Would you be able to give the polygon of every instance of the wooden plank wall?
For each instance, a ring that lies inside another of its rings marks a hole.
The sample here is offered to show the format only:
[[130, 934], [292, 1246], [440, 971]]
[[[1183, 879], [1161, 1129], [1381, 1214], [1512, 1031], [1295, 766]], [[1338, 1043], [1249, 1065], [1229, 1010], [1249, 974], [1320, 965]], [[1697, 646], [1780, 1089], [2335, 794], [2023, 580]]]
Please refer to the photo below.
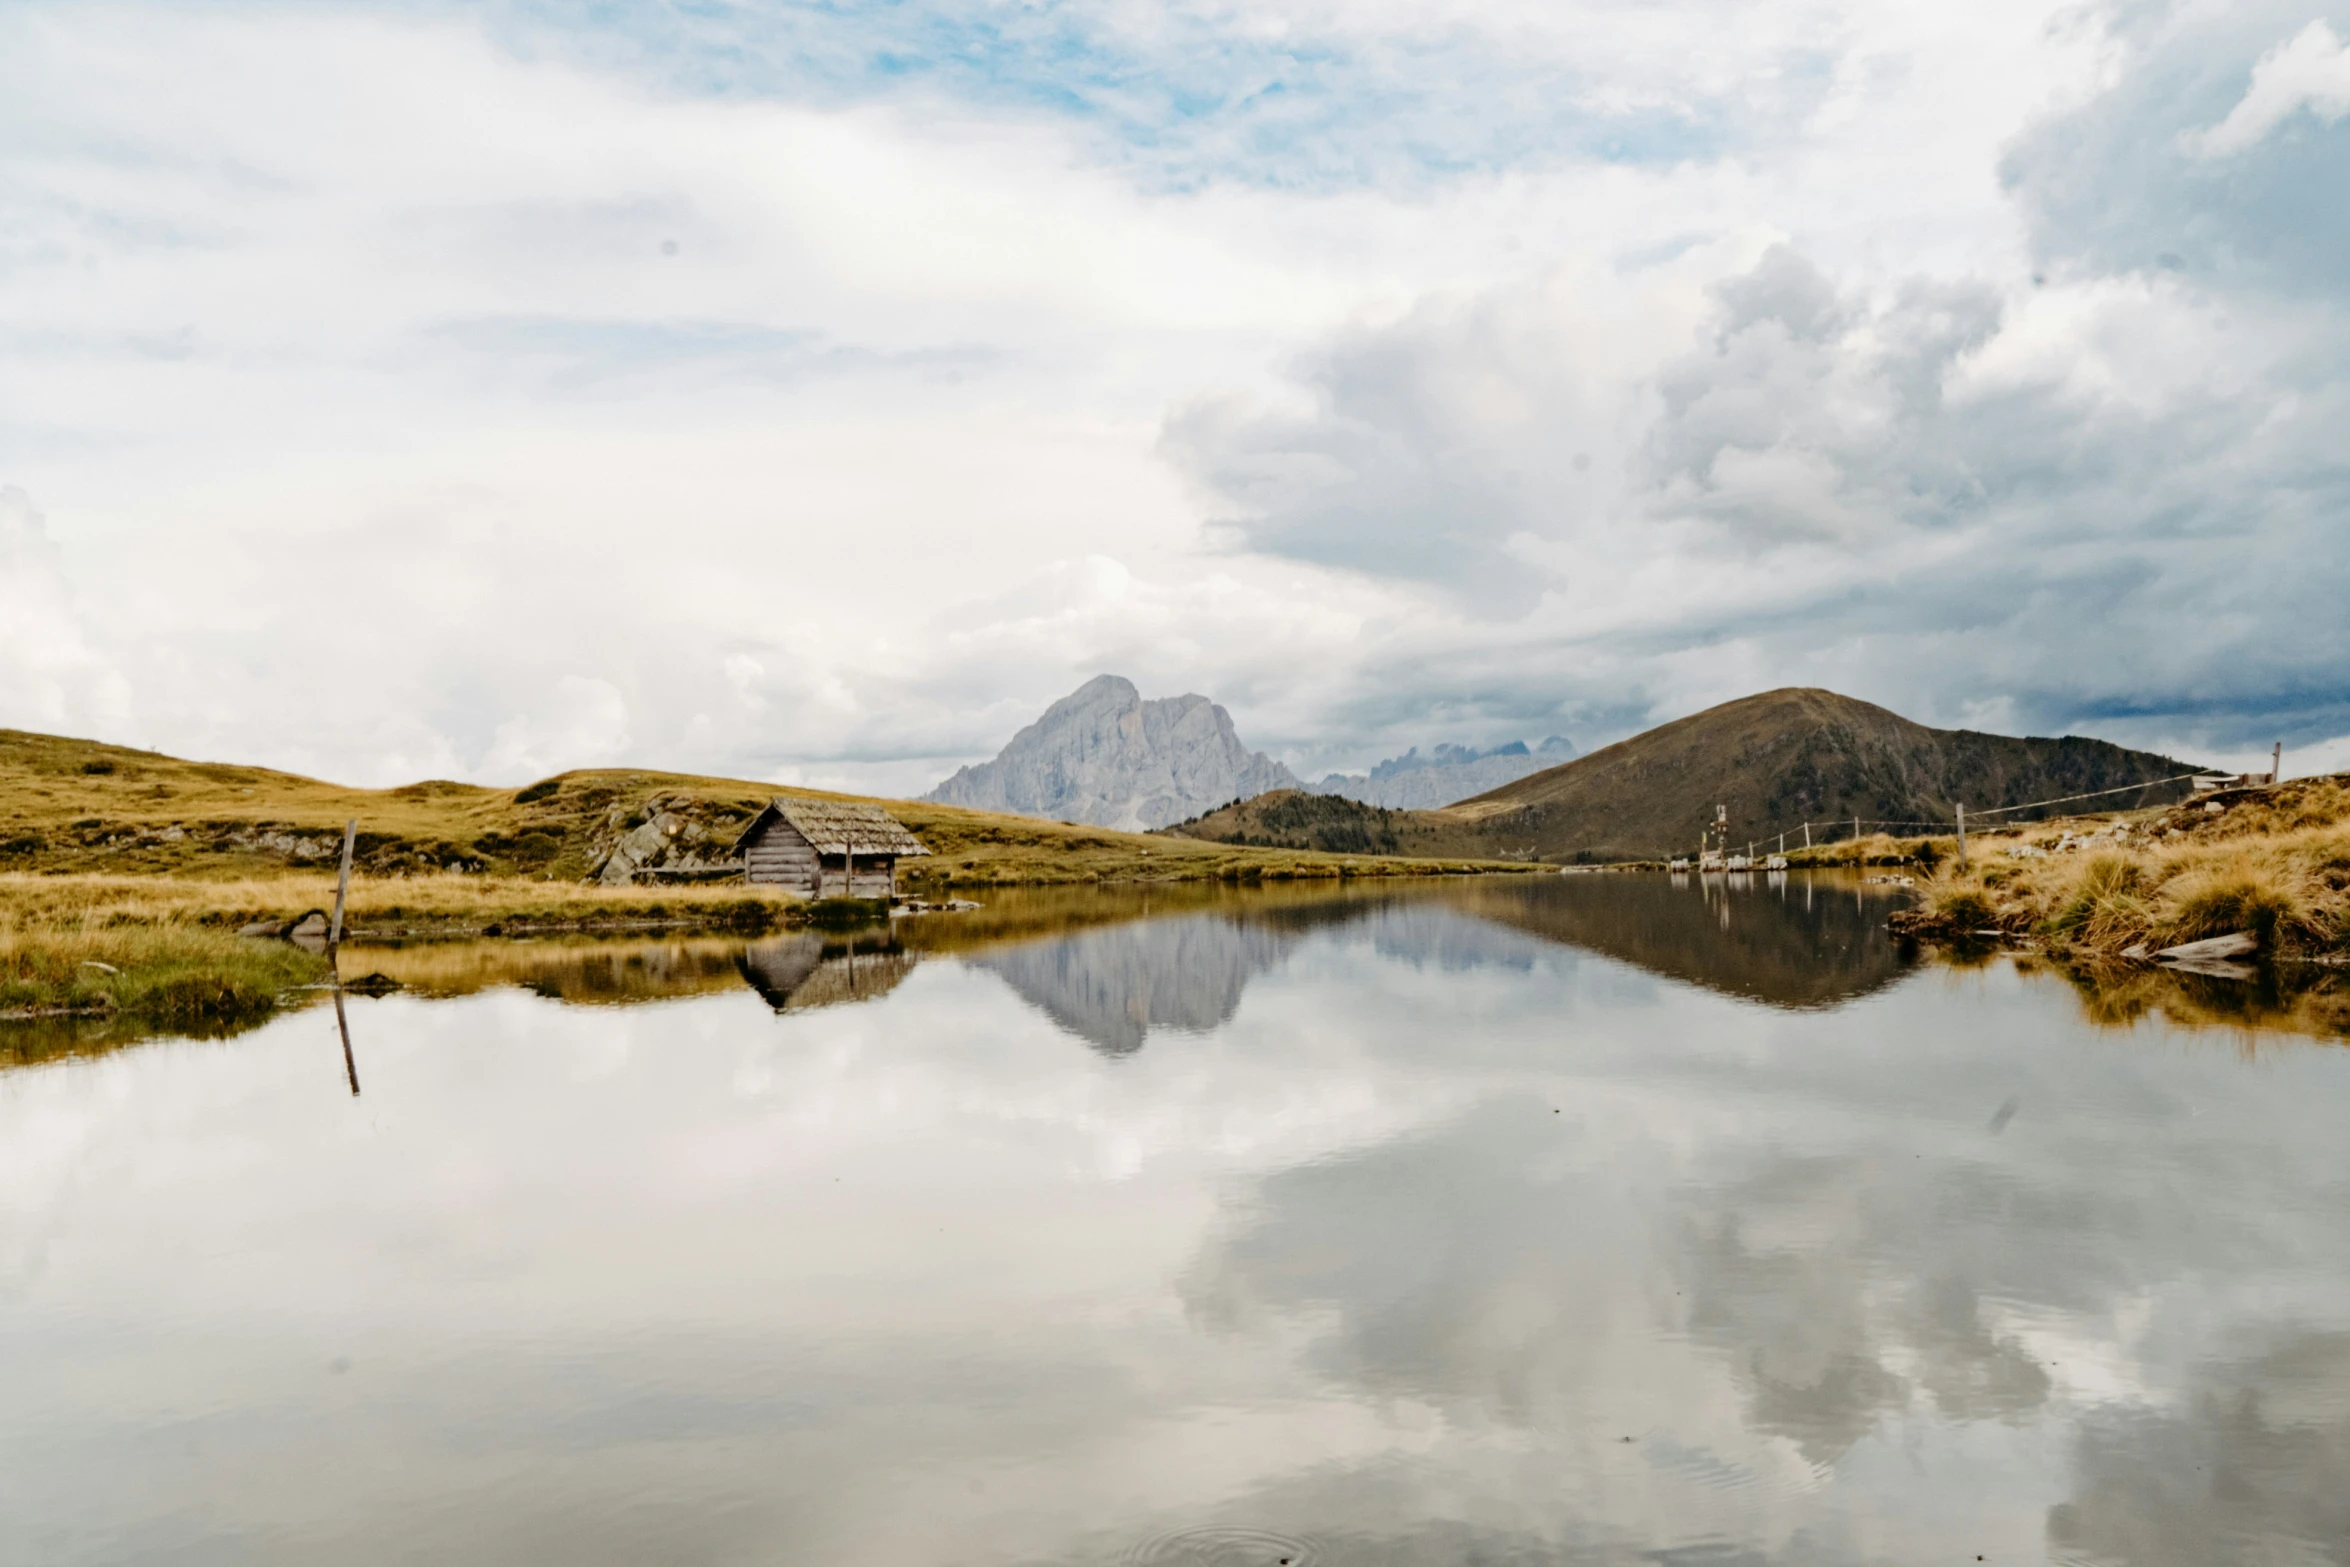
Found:
[[757, 839], [747, 846], [745, 856], [745, 878], [747, 883], [780, 886], [805, 894], [813, 894], [816, 883], [817, 857], [811, 845], [787, 821], [777, 820], [770, 823]]
[[842, 858], [828, 856], [825, 861], [823, 887], [824, 895], [879, 899], [889, 897], [894, 889], [894, 861], [861, 856], [857, 859], [849, 891], [842, 891], [844, 868]]
[[779, 886], [807, 895], [888, 898], [894, 890], [894, 858], [859, 856], [856, 862], [851, 885], [844, 889], [844, 860], [840, 855], [823, 856], [819, 884], [819, 858], [810, 844], [788, 822], [781, 819], [772, 822], [745, 850], [745, 877], [747, 883]]

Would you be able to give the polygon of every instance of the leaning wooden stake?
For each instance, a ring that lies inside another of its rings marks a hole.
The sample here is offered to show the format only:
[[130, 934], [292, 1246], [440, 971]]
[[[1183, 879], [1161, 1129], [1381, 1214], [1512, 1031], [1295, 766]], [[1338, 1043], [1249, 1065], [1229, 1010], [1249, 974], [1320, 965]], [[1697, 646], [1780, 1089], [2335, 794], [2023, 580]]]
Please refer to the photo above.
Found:
[[330, 947], [339, 945], [343, 929], [345, 904], [351, 871], [355, 844], [356, 821], [352, 818], [347, 824], [341, 858], [337, 891], [331, 925], [329, 941]]
[[356, 1074], [355, 1059], [352, 1048], [345, 1009], [343, 991], [338, 975], [332, 993], [333, 1003], [341, 1039], [350, 1093], [354, 1097], [359, 1097], [361, 1090]]

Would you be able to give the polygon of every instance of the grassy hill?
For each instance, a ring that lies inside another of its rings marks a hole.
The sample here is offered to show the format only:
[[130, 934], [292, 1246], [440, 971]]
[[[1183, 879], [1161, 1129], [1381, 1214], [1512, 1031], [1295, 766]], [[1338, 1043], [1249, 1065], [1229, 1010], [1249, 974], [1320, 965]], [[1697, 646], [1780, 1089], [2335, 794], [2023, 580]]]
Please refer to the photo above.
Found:
[[[670, 814], [706, 858], [716, 859], [768, 798], [853, 798], [736, 779], [625, 769], [571, 771], [515, 791], [433, 780], [385, 790], [358, 789], [258, 767], [189, 761], [92, 741], [0, 730], [0, 873], [127, 875], [226, 882], [332, 869], [346, 820], [358, 821], [357, 870], [377, 881], [452, 873], [486, 882], [575, 884], [653, 810]], [[895, 800], [878, 802], [916, 833], [934, 854], [901, 867], [910, 885], [958, 886], [1120, 880], [1251, 879], [1286, 876], [1414, 874], [1447, 868], [1375, 855], [1309, 853], [1166, 839], [942, 805]]]
[[[1788, 688], [1723, 704], [1441, 810], [1382, 812], [1363, 806], [1344, 822], [1332, 808], [1308, 808], [1281, 794], [1262, 797], [1174, 829], [1188, 836], [1265, 845], [1306, 845], [1366, 834], [1389, 854], [1441, 853], [1555, 861], [1640, 859], [1692, 853], [1717, 804], [1728, 807], [1731, 840], [1774, 843], [1779, 833], [1850, 821], [1948, 823], [1961, 800], [1973, 811], [2173, 777], [2191, 769], [2173, 759], [2084, 738], [2020, 738], [1928, 728], [1879, 707], [1823, 690]], [[2115, 806], [2153, 805], [2184, 798], [2185, 784], [2115, 797]]]
[[[666, 834], [686, 861], [714, 862], [771, 797], [851, 798], [734, 779], [623, 769], [568, 772], [513, 791], [434, 780], [386, 790], [357, 789], [257, 767], [191, 761], [90, 741], [0, 729], [0, 1020], [106, 1018], [109, 1027], [197, 1032], [244, 1027], [325, 971], [323, 960], [279, 942], [240, 941], [233, 932], [248, 920], [282, 920], [331, 903], [344, 822], [359, 824], [347, 927], [357, 936], [771, 928], [806, 912], [777, 891], [722, 880], [700, 885], [581, 885], [624, 837]], [[914, 893], [1027, 884], [1225, 882], [1420, 875], [1491, 868], [1476, 862], [1177, 841], [941, 805], [881, 801], [933, 851], [901, 866], [900, 885]]]

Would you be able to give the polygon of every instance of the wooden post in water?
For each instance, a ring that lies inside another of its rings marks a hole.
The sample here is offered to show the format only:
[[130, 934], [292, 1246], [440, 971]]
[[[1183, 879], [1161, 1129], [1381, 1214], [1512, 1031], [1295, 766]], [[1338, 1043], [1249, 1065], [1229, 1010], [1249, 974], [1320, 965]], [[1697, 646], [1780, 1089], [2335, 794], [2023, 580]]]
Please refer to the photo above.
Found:
[[347, 820], [328, 944], [333, 1004], [343, 1049], [347, 1077], [352, 1095], [357, 1098], [360, 1091], [350, 1039], [339, 970], [339, 943], [342, 935], [346, 902], [355, 846], [356, 818]]
[[360, 1096], [360, 1087], [356, 1074], [355, 1062], [345, 1012], [343, 992], [338, 975], [332, 993], [333, 1003], [341, 1039], [348, 1083], [352, 1097]]
[[1968, 860], [1964, 804], [1960, 802], [1956, 807], [1959, 865], [1962, 870], [1967, 868]]
[[338, 946], [343, 930], [345, 905], [352, 866], [355, 843], [356, 819], [347, 822], [341, 857], [337, 891], [331, 924], [329, 940], [329, 948]]

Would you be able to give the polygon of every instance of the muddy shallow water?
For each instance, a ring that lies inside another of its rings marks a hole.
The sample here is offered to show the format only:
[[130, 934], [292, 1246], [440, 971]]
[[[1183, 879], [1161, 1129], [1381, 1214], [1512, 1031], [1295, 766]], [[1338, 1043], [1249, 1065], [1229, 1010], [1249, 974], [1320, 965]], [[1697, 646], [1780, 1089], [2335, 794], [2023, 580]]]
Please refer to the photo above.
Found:
[[1824, 880], [1589, 877], [1411, 886], [1027, 895], [865, 936], [351, 949], [344, 962], [410, 988], [348, 1003], [349, 1068], [329, 1009], [311, 1008], [233, 1040], [160, 1042], [0, 1071], [0, 1562], [1685, 1563], [2334, 1561], [2350, 1524], [2350, 1050], [2280, 1030], [2257, 997], [2156, 990], [2112, 1006], [2006, 959], [1933, 965], [1885, 939], [1883, 890]]

